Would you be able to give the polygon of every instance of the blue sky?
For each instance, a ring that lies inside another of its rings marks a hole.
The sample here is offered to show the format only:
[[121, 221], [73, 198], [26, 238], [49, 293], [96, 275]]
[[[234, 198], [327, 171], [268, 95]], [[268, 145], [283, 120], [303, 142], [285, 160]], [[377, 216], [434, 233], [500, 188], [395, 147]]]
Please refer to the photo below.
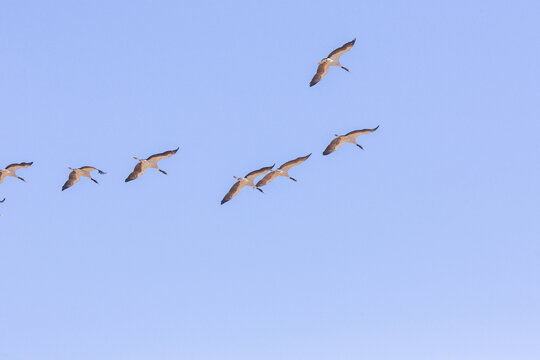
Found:
[[[540, 358], [540, 166], [540, 93], [538, 1], [410, 1], [188, 2], [166, 1], [7, 1], [0, 12], [0, 112], [2, 119], [1, 166], [20, 161], [34, 161], [33, 167], [20, 171], [27, 184], [9, 177], [0, 186], [0, 214], [0, 360], [274, 359], [517, 359], [524, 360]], [[235, 179], [262, 166], [281, 163], [312, 152], [310, 159], [290, 172], [298, 184], [281, 177], [266, 187], [264, 195], [248, 187], [223, 207], [218, 204]], [[321, 57], [356, 37], [356, 46], [340, 60], [350, 73], [335, 68], [314, 88], [307, 86]], [[123, 181], [136, 163], [132, 156], [143, 157], [180, 146], [178, 154], [159, 163], [169, 177], [151, 169], [140, 179], [127, 184]], [[334, 134], [378, 125], [378, 132], [358, 138], [366, 152], [347, 144], [330, 156], [320, 155]], [[60, 190], [72, 167], [93, 165], [109, 173], [97, 176], [99, 186], [84, 178], [68, 191]]]

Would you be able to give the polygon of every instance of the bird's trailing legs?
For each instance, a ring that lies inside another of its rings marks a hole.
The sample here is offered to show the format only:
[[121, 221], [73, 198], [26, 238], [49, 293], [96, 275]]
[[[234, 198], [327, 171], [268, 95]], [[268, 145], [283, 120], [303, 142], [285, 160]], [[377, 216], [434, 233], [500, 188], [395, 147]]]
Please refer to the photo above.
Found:
[[350, 72], [349, 69], [343, 66], [340, 67], [348, 72]]
[[264, 193], [263, 190], [258, 187], [255, 188], [260, 191], [262, 193]]
[[357, 144], [355, 145], [358, 146], [360, 149], [365, 150], [361, 145]]
[[97, 184], [99, 184], [95, 179], [91, 178], [90, 179]]
[[168, 175], [164, 170], [158, 169], [159, 171], [166, 175]]
[[292, 177], [291, 177], [288, 178], [296, 182], [298, 181], [294, 178]]
[[18, 179], [23, 181], [24, 183], [25, 181], [26, 180], [21, 177], [19, 177], [17, 176]]

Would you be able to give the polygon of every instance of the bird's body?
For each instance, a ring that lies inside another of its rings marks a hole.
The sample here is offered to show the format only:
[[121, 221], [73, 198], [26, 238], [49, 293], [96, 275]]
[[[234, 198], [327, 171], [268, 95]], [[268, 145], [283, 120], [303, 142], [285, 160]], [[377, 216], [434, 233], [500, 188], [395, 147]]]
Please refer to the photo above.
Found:
[[32, 165], [33, 163], [34, 162], [30, 162], [28, 163], [24, 162], [22, 163], [10, 164], [4, 169], [0, 170], [0, 183], [4, 182], [4, 178], [8, 176], [15, 177], [23, 181], [26, 181], [21, 177], [17, 176], [16, 173], [17, 170], [22, 168], [26, 168]]
[[310, 87], [318, 83], [328, 72], [330, 66], [338, 66], [345, 70], [349, 72], [347, 68], [341, 65], [339, 59], [342, 54], [348, 51], [352, 48], [355, 43], [356, 39], [354, 39], [341, 47], [333, 51], [325, 58], [318, 62], [319, 65], [316, 73], [312, 79], [310, 83]]
[[279, 168], [270, 172], [263, 177], [256, 185], [257, 187], [261, 187], [273, 181], [276, 177], [281, 176], [286, 177], [294, 181], [298, 181], [296, 179], [291, 177], [288, 172], [291, 168], [300, 164], [309, 158], [311, 154], [303, 157], [300, 157], [282, 164]]
[[239, 177], [233, 176], [237, 181], [231, 188], [222, 200], [221, 205], [227, 202], [237, 195], [242, 188], [246, 186], [249, 186], [262, 192], [263, 192], [256, 184], [255, 186], [254, 180], [259, 176], [271, 171], [275, 164], [274, 165], [256, 170], [249, 173], [244, 177]]
[[360, 135], [367, 134], [376, 131], [379, 127], [378, 125], [376, 128], [372, 129], [355, 130], [348, 133], [344, 135], [339, 135], [335, 134], [336, 138], [330, 143], [324, 151], [322, 155], [328, 155], [333, 152], [340, 147], [345, 143], [350, 143], [354, 144], [363, 150], [363, 147], [356, 142], [356, 138]]
[[83, 167], [75, 169], [70, 167], [67, 167], [71, 170], [72, 170], [66, 183], [63, 185], [62, 190], [63, 191], [72, 186], [79, 181], [81, 176], [90, 178], [93, 182], [98, 183], [95, 179], [93, 179], [91, 175], [91, 171], [98, 171], [100, 175], [101, 174], [105, 174], [106, 173], [94, 167], [88, 166], [83, 166]]
[[134, 157], [132, 157], [140, 162], [135, 166], [133, 172], [124, 180], [127, 182], [134, 180], [144, 174], [147, 168], [153, 168], [158, 170], [166, 175], [168, 175], [167, 173], [158, 167], [157, 163], [161, 160], [169, 157], [175, 154], [179, 149], [178, 147], [177, 149], [168, 151], [161, 153], [152, 155], [146, 159], [141, 159]]

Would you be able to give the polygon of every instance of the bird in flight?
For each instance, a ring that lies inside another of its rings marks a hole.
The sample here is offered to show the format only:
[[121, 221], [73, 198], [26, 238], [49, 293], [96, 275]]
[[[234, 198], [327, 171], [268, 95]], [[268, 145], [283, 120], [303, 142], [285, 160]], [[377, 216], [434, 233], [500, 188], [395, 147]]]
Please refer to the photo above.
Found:
[[67, 181], [65, 183], [62, 188], [62, 192], [72, 186], [79, 181], [81, 176], [90, 178], [90, 179], [97, 184], [99, 183], [94, 179], [93, 179], [91, 175], [91, 171], [98, 171], [99, 174], [106, 174], [106, 173], [94, 167], [88, 166], [84, 166], [77, 169], [72, 168], [68, 167], [71, 171], [72, 170]]
[[25, 181], [23, 178], [16, 175], [16, 170], [23, 168], [27, 168], [33, 164], [33, 162], [28, 162], [30, 163], [22, 162], [24, 163], [12, 164], [8, 165], [5, 169], [1, 170], [0, 171], [0, 183], [2, 183], [3, 182], [5, 177], [8, 176], [15, 177], [23, 181]]
[[249, 173], [244, 177], [239, 177], [233, 176], [237, 181], [231, 188], [222, 200], [221, 203], [222, 204], [226, 203], [239, 193], [240, 190], [245, 186], [250, 186], [255, 189], [259, 190], [262, 194], [263, 192], [259, 187], [254, 184], [254, 180], [259, 176], [271, 171], [275, 164], [274, 165], [266, 167], [253, 171]]
[[318, 83], [328, 72], [330, 66], [338, 66], [345, 70], [349, 73], [349, 69], [341, 65], [339, 61], [340, 56], [351, 49], [355, 43], [356, 39], [355, 39], [332, 51], [326, 58], [325, 58], [318, 62], [319, 65], [316, 73], [312, 79], [309, 85], [311, 87]]
[[291, 168], [300, 164], [307, 160], [311, 155], [311, 154], [305, 156], [296, 158], [296, 159], [287, 162], [283, 164], [277, 169], [270, 172], [263, 177], [255, 186], [259, 188], [273, 181], [276, 177], [281, 176], [287, 177], [292, 180], [296, 182], [297, 180], [289, 175], [288, 172]]
[[125, 183], [136, 179], [145, 173], [146, 169], [150, 167], [158, 170], [164, 174], [168, 175], [165, 171], [159, 168], [157, 164], [160, 160], [170, 157], [175, 154], [179, 150], [179, 146], [177, 149], [163, 152], [163, 153], [154, 154], [146, 159], [141, 159], [134, 157], [132, 157], [140, 162], [135, 166], [133, 172], [125, 179]]
[[355, 130], [343, 135], [335, 134], [336, 138], [332, 140], [330, 144], [326, 148], [323, 153], [323, 155], [328, 155], [333, 152], [341, 146], [346, 142], [354, 144], [363, 150], [365, 149], [356, 142], [356, 138], [360, 135], [371, 133], [377, 130], [379, 127], [378, 125], [376, 128], [372, 129]]

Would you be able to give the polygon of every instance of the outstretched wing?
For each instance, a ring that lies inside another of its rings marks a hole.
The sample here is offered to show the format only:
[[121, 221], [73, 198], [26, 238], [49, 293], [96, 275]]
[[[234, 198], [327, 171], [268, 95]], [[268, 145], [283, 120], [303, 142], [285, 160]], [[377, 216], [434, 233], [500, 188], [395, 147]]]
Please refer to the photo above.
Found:
[[145, 165], [144, 167], [140, 161], [135, 167], [133, 171], [125, 180], [125, 182], [128, 182], [136, 179], [141, 176], [145, 172], [146, 168]]
[[376, 128], [370, 129], [355, 130], [348, 133], [344, 136], [348, 136], [352, 135], [355, 137], [356, 137], [360, 135], [371, 133], [375, 131], [380, 127], [378, 125]]
[[32, 165], [34, 163], [32, 162], [22, 162], [24, 163], [19, 163], [11, 164], [6, 167], [6, 169], [11, 171], [15, 171], [22, 168], [26, 168]]
[[338, 48], [331, 52], [328, 56], [328, 58], [332, 58], [333, 60], [338, 61], [340, 56], [344, 53], [348, 51], [352, 48], [355, 43], [356, 39], [355, 39], [351, 41]]
[[106, 174], [106, 173], [94, 167], [90, 166], [84, 166], [78, 169], [81, 169], [79, 170], [94, 171], [98, 171], [99, 174]]
[[77, 171], [72, 171], [69, 175], [69, 177], [65, 184], [63, 185], [62, 190], [63, 191], [68, 188], [72, 186], [79, 181], [80, 177], [76, 172]]
[[222, 205], [230, 200], [239, 193], [239, 192], [244, 185], [245, 184], [240, 181], [237, 181], [230, 189], [229, 191], [224, 197], [221, 202]]
[[343, 144], [344, 142], [343, 136], [339, 136], [334, 139], [331, 142], [324, 151], [323, 154], [323, 155], [327, 155], [333, 152]]
[[287, 171], [291, 168], [300, 164], [306, 160], [312, 155], [310, 153], [309, 155], [301, 157], [299, 157], [293, 160], [287, 162], [283, 164], [278, 168], [285, 171]]
[[309, 85], [311, 87], [318, 83], [328, 72], [329, 67], [330, 65], [326, 61], [318, 65], [316, 74], [314, 76], [311, 81]]
[[265, 185], [269, 183], [275, 179], [278, 175], [276, 171], [271, 171], [262, 178], [256, 185], [256, 187], [260, 187]]
[[148, 161], [157, 162], [162, 159], [167, 158], [175, 154], [179, 150], [179, 146], [177, 149], [163, 152], [161, 153], [155, 154], [147, 158]]
[[266, 173], [266, 172], [271, 171], [275, 164], [274, 165], [262, 168], [251, 172], [246, 175], [245, 178], [249, 180], [253, 181], [259, 176]]

